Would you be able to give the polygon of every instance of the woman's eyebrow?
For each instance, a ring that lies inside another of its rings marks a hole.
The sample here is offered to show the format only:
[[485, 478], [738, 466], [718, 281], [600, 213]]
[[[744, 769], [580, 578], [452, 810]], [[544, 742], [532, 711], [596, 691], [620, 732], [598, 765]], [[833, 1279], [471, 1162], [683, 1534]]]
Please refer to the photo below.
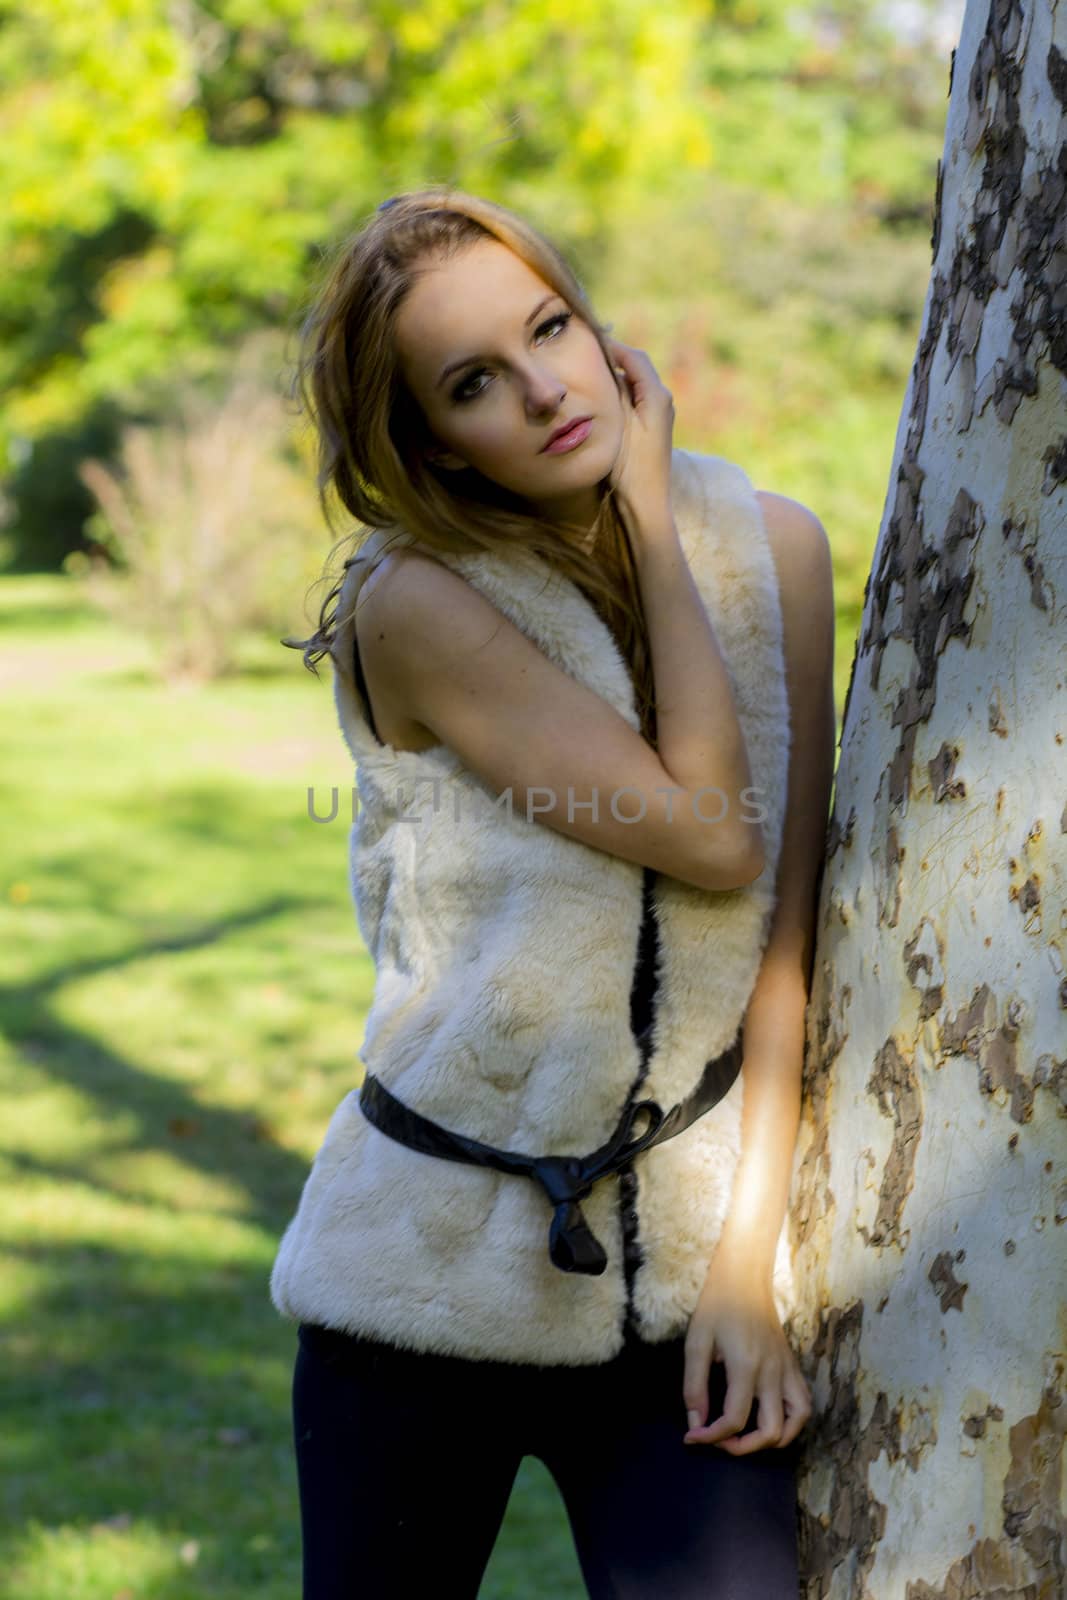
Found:
[[[449, 375], [474, 362], [488, 359], [484, 355], [478, 354], [451, 362], [443, 368], [436, 382], [435, 387], [439, 387]], [[525, 321], [523, 326], [528, 327], [547, 304], [558, 296], [553, 292], [538, 302]]]

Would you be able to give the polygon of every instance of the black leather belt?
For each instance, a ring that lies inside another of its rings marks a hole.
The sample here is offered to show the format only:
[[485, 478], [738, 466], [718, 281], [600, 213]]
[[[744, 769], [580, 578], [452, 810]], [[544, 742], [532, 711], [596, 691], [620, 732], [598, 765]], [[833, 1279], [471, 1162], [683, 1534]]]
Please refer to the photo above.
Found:
[[[539, 1157], [498, 1149], [456, 1133], [419, 1114], [393, 1096], [373, 1074], [367, 1072], [359, 1096], [360, 1109], [373, 1125], [390, 1137], [422, 1153], [533, 1178], [540, 1183], [554, 1210], [549, 1232], [549, 1257], [561, 1271], [600, 1275], [608, 1265], [605, 1251], [586, 1223], [579, 1202], [589, 1195], [595, 1182], [619, 1170], [641, 1152], [680, 1133], [721, 1100], [740, 1073], [742, 1062], [741, 1029], [728, 1050], [707, 1063], [697, 1088], [667, 1113], [651, 1098], [628, 1105], [615, 1132], [604, 1145], [586, 1156], [558, 1155]], [[643, 1110], [652, 1119], [649, 1128], [633, 1137], [634, 1123]]]

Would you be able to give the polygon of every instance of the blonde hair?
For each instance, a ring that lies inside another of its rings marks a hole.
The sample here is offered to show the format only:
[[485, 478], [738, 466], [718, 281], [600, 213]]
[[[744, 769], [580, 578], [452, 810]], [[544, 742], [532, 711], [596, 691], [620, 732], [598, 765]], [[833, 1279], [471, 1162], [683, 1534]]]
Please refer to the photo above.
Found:
[[425, 453], [436, 443], [401, 373], [393, 327], [398, 308], [426, 266], [489, 237], [507, 246], [567, 301], [598, 339], [607, 365], [621, 387], [607, 343], [607, 328], [598, 320], [582, 286], [558, 249], [532, 225], [504, 207], [447, 184], [402, 194], [384, 203], [358, 232], [341, 240], [329, 253], [300, 330], [300, 347], [290, 392], [312, 423], [317, 441], [317, 487], [324, 518], [334, 532], [330, 499], [337, 498], [361, 526], [342, 535], [357, 545], [322, 605], [318, 627], [309, 639], [280, 641], [303, 652], [305, 666], [317, 674], [316, 660], [328, 652], [339, 621], [337, 603], [348, 567], [372, 529], [404, 528], [429, 552], [499, 553], [517, 545], [541, 557], [577, 584], [608, 628], [630, 668], [643, 734], [655, 744], [654, 684], [646, 620], [629, 538], [609, 481], [602, 479], [598, 512], [592, 527], [544, 520], [526, 501], [471, 468], [453, 472], [437, 466]]

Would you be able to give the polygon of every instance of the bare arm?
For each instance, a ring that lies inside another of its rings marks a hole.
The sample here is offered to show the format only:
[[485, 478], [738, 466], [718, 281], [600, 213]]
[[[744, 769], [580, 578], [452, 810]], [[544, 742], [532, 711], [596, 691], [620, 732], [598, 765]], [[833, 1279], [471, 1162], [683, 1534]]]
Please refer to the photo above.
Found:
[[[743, 1026], [743, 1098], [741, 1147], [729, 1212], [687, 1331], [683, 1393], [690, 1425], [685, 1441], [739, 1455], [793, 1442], [812, 1412], [812, 1396], [780, 1322], [772, 1288], [776, 1248], [787, 1203], [799, 1116], [808, 988], [812, 966], [817, 895], [823, 862], [836, 738], [833, 680], [834, 609], [829, 544], [819, 519], [788, 497], [759, 492], [780, 583], [793, 739], [791, 750], [788, 799], [772, 928]], [[709, 1419], [709, 1368], [713, 1355], [725, 1363], [728, 1383], [721, 1416]], [[758, 1427], [742, 1435], [754, 1397], [758, 1399]]]
[[828, 539], [819, 519], [798, 501], [761, 492], [782, 598], [788, 687], [793, 727], [787, 806], [777, 880], [774, 918], [744, 1022], [743, 1045], [744, 1082], [742, 1152], [720, 1250], [734, 1259], [741, 1271], [771, 1277], [776, 1244], [786, 1209], [799, 1118], [806, 1012], [813, 963], [818, 892], [823, 867], [836, 743], [836, 719], [833, 693], [834, 613], [832, 563]]
[[605, 700], [563, 671], [464, 578], [432, 559], [408, 550], [387, 555], [361, 595], [354, 622], [367, 679], [388, 682], [391, 704], [437, 736], [498, 796], [511, 788], [516, 812], [603, 851], [709, 890], [733, 889], [749, 882], [763, 869], [762, 852], [751, 849], [752, 828], [728, 815], [722, 822], [710, 821], [718, 809], [680, 783], [642, 736]]

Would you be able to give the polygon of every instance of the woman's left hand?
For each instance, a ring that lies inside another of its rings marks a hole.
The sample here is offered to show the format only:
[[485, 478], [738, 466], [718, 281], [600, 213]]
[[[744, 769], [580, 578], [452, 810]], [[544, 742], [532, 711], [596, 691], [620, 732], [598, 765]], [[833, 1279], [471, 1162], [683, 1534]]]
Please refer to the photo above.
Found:
[[[769, 1446], [784, 1447], [794, 1440], [812, 1413], [811, 1395], [795, 1356], [785, 1336], [766, 1274], [754, 1273], [748, 1263], [718, 1251], [713, 1259], [686, 1335], [683, 1394], [690, 1425], [683, 1443], [712, 1443], [738, 1456]], [[712, 1422], [707, 1419], [709, 1366], [716, 1358], [725, 1363], [727, 1382], [723, 1414]], [[755, 1397], [758, 1401], [758, 1428], [738, 1438], [745, 1425]]]

